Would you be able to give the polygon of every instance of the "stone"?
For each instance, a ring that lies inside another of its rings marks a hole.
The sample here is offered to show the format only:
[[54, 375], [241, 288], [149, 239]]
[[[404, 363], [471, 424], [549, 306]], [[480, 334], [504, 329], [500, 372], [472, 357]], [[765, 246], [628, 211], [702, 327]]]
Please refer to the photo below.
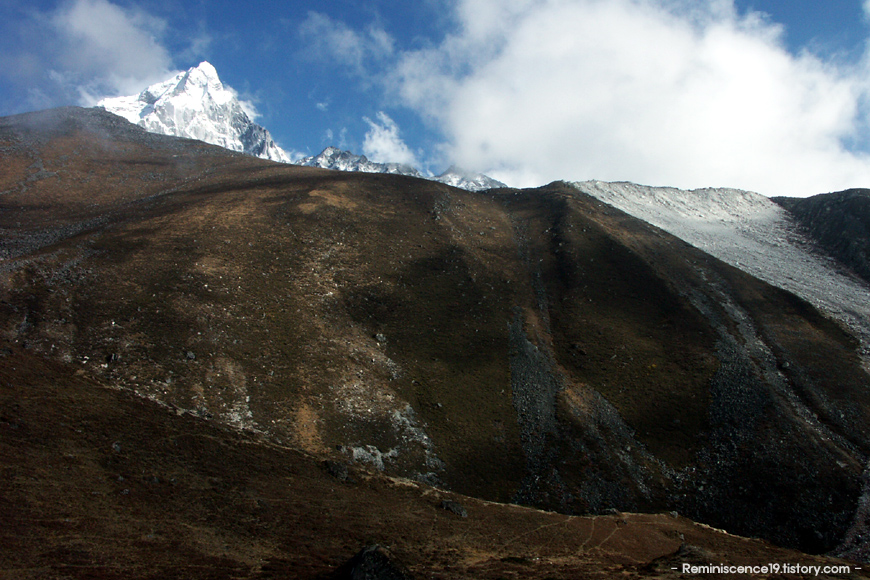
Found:
[[443, 509], [463, 518], [467, 518], [468, 516], [467, 511], [462, 504], [454, 501], [448, 500], [442, 500], [440, 507]]
[[349, 474], [349, 470], [347, 465], [341, 462], [330, 460], [325, 460], [322, 464], [327, 473], [339, 480], [339, 481], [348, 482], [352, 481]]
[[331, 577], [334, 580], [413, 580], [412, 576], [402, 565], [398, 563], [386, 549], [378, 545], [371, 545], [364, 548], [335, 572]]

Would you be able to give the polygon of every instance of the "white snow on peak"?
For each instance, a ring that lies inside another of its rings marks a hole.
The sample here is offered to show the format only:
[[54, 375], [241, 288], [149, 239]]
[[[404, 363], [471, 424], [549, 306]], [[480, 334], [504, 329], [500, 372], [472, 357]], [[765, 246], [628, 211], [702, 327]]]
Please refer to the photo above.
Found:
[[102, 100], [96, 105], [154, 133], [191, 138], [274, 161], [338, 170], [405, 175], [439, 181], [455, 187], [476, 191], [505, 185], [484, 175], [466, 172], [452, 167], [440, 176], [425, 175], [410, 165], [395, 163], [378, 163], [361, 156], [330, 146], [318, 155], [300, 159], [294, 162], [289, 155], [276, 144], [266, 129], [254, 123], [244, 102], [240, 101], [235, 91], [221, 82], [214, 66], [204, 61], [197, 66], [176, 74], [173, 78], [151, 85], [137, 95], [108, 98]]
[[416, 177], [424, 177], [418, 170], [408, 165], [395, 163], [381, 163], [373, 162], [363, 155], [358, 155], [330, 146], [317, 155], [303, 158], [294, 163], [299, 165], [350, 172], [379, 173], [406, 175]]
[[814, 243], [802, 234], [788, 211], [761, 194], [725, 188], [687, 190], [665, 187], [652, 187], [623, 182], [584, 181], [571, 184], [579, 190], [668, 232], [723, 261], [773, 285], [789, 291], [808, 301], [821, 311], [850, 328], [861, 341], [865, 364], [870, 366], [870, 285], [847, 271], [835, 260], [817, 249]]
[[439, 176], [425, 175], [415, 168], [409, 165], [396, 163], [380, 163], [371, 161], [367, 157], [355, 154], [330, 146], [317, 155], [304, 158], [294, 162], [300, 165], [343, 171], [373, 173], [382, 173], [404, 175], [437, 181], [455, 187], [472, 191], [480, 191], [493, 188], [506, 187], [504, 184], [483, 174], [464, 171], [453, 166]]
[[442, 183], [471, 191], [482, 191], [488, 189], [508, 187], [503, 183], [483, 174], [468, 171], [454, 166], [452, 166], [443, 173], [433, 179]]
[[223, 105], [232, 102], [236, 97], [235, 93], [231, 90], [225, 89], [218, 76], [216, 69], [210, 63], [203, 61], [199, 66], [189, 69], [183, 79], [184, 86], [190, 86], [194, 95], [199, 91], [202, 91], [203, 101], [209, 96], [217, 103]]
[[155, 133], [191, 138], [274, 161], [291, 162], [290, 156], [276, 144], [267, 130], [253, 122], [234, 90], [223, 85], [214, 66], [207, 62], [202, 62], [197, 66], [176, 75], [166, 81], [149, 86], [137, 95], [103, 99], [97, 105]]

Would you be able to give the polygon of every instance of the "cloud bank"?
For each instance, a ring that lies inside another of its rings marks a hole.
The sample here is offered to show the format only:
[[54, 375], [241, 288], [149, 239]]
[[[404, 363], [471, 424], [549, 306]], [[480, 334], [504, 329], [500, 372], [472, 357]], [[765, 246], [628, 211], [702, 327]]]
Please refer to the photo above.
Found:
[[50, 21], [60, 40], [57, 62], [62, 68], [56, 74], [73, 84], [85, 81], [77, 86], [80, 104], [92, 106], [100, 97], [110, 94], [134, 94], [149, 84], [163, 80], [172, 75], [172, 60], [167, 50], [158, 40], [166, 27], [165, 22], [136, 9], [125, 9], [106, 0], [78, 0], [63, 6], [51, 15]]
[[401, 53], [387, 83], [400, 102], [418, 112], [446, 137], [445, 149], [451, 159], [517, 186], [536, 185], [557, 179], [629, 180], [646, 184], [683, 187], [728, 186], [753, 190], [768, 195], [806, 195], [855, 186], [870, 187], [870, 155], [843, 144], [867, 141], [868, 66], [866, 62], [849, 65], [828, 63], [808, 52], [793, 56], [784, 47], [781, 28], [755, 13], [739, 15], [731, 0], [456, 0], [454, 30], [435, 46]]
[[0, 60], [0, 76], [10, 83], [28, 87], [30, 105], [39, 107], [72, 101], [84, 106], [93, 106], [100, 97], [134, 94], [146, 86], [170, 77], [175, 73], [171, 55], [161, 41], [167, 27], [166, 22], [134, 7], [126, 8], [105, 0], [73, 0], [60, 3], [52, 12], [29, 11], [19, 30], [21, 44]]

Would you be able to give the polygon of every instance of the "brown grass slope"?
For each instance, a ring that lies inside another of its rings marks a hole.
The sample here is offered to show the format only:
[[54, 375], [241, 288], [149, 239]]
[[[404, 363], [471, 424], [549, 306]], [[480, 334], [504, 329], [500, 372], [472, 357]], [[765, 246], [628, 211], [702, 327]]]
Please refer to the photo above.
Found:
[[103, 382], [321, 456], [332, 456], [485, 499], [519, 502], [573, 514], [674, 509], [715, 526], [814, 552], [832, 550], [847, 536], [859, 539], [861, 476], [867, 456], [868, 377], [860, 368], [852, 338], [801, 300], [735, 270], [652, 227], [559, 183], [535, 190], [470, 193], [432, 182], [394, 176], [337, 173], [269, 163], [192, 141], [154, 136], [101, 111], [71, 109], [0, 119], [0, 232], [0, 332], [3, 340], [101, 377]]
[[[20, 579], [213, 579], [328, 578], [365, 545], [380, 544], [415, 578], [612, 578], [681, 577], [671, 568], [712, 563], [760, 566], [773, 562], [825, 566], [849, 565], [841, 561], [789, 551], [759, 540], [742, 539], [673, 515], [621, 514], [575, 517], [480, 501], [362, 469], [349, 469], [349, 479], [336, 479], [316, 457], [269, 442], [263, 436], [241, 431], [136, 397], [128, 391], [104, 387], [78, 367], [47, 360], [19, 347], [0, 352], [0, 473], [0, 577]], [[466, 518], [441, 507], [445, 500], [462, 504]]]

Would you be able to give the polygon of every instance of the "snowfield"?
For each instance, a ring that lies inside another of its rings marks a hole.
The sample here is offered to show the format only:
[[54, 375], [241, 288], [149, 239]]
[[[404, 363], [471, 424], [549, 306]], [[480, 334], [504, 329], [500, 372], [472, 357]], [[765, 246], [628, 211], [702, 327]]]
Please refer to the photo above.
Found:
[[727, 188], [707, 188], [687, 191], [674, 188], [645, 186], [624, 182], [584, 181], [571, 184], [577, 189], [666, 231], [721, 260], [771, 284], [791, 292], [806, 300], [828, 316], [839, 321], [851, 330], [861, 342], [861, 353], [865, 366], [870, 372], [870, 286], [817, 248], [814, 242], [802, 234], [787, 210], [760, 194]]

